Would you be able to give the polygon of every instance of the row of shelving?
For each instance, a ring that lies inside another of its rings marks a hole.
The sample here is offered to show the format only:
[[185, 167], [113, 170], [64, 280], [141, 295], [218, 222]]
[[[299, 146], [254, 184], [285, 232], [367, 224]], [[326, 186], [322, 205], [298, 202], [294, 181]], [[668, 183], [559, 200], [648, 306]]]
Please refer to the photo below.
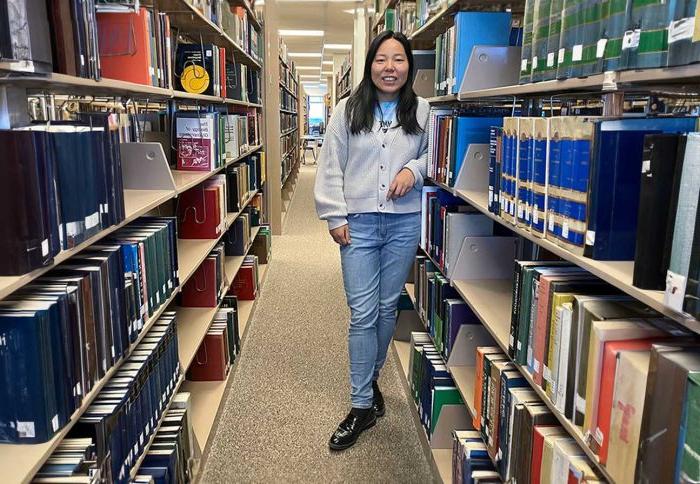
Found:
[[[179, 359], [183, 375], [178, 382], [173, 393], [173, 397], [180, 389], [191, 393], [192, 403], [191, 411], [192, 417], [191, 425], [203, 450], [208, 444], [215, 419], [219, 412], [226, 388], [232, 379], [237, 359], [224, 381], [186, 381], [184, 375], [194, 359], [196, 353], [212, 323], [217, 312], [220, 308], [220, 304], [214, 308], [177, 308], [177, 329]], [[241, 348], [246, 335], [246, 330], [256, 301], [239, 301], [238, 311], [239, 325], [239, 332], [241, 336]], [[245, 255], [241, 256], [226, 257], [226, 275], [231, 278], [227, 283], [232, 282], [233, 278], [242, 265]], [[130, 473], [133, 479], [138, 473], [139, 468], [149, 449], [163, 420], [161, 418], [142, 455]], [[206, 390], [210, 387], [215, 389], [215, 398], [207, 400], [207, 405], [199, 405], [200, 401], [211, 393]], [[246, 249], [245, 254], [249, 251], [260, 227], [254, 227], [251, 234], [251, 243]], [[267, 264], [260, 265], [260, 285], [267, 273]], [[162, 417], [167, 414], [167, 410], [172, 402], [172, 398], [168, 403]]]
[[78, 253], [120, 228], [152, 210], [168, 200], [176, 197], [181, 193], [198, 184], [224, 169], [228, 166], [242, 159], [260, 149], [263, 145], [257, 145], [237, 158], [227, 160], [225, 166], [210, 172], [186, 172], [173, 170], [172, 173], [175, 184], [175, 190], [135, 190], [125, 189], [124, 193], [126, 217], [123, 221], [100, 232], [72, 249], [61, 252], [54, 259], [53, 264], [39, 268], [29, 273], [18, 276], [6, 276], [0, 277], [0, 299], [4, 298], [16, 290]]
[[55, 92], [69, 92], [76, 95], [83, 94], [111, 96], [136, 96], [154, 101], [174, 99], [190, 100], [207, 103], [216, 103], [255, 108], [261, 108], [262, 104], [215, 96], [194, 94], [182, 91], [151, 86], [124, 81], [104, 78], [100, 80], [91, 79], [57, 73], [41, 74], [20, 72], [11, 70], [0, 64], [0, 84], [38, 90], [49, 90]]
[[445, 449], [431, 448], [427, 435], [421, 423], [419, 414], [410, 391], [408, 380], [409, 376], [410, 347], [410, 343], [403, 341], [393, 340], [392, 345], [395, 353], [399, 361], [403, 378], [401, 378], [408, 402], [424, 452], [429, 456], [429, 460], [433, 469], [440, 477], [444, 484], [452, 484], [452, 449]]
[[439, 184], [444, 189], [465, 201], [490, 218], [511, 230], [516, 234], [525, 238], [535, 243], [556, 255], [583, 268], [655, 310], [676, 321], [696, 333], [700, 333], [700, 322], [692, 318], [679, 313], [665, 305], [663, 291], [646, 290], [638, 288], [632, 284], [634, 261], [611, 261], [595, 260], [572, 253], [548, 240], [539, 237], [525, 230], [514, 226], [488, 210], [488, 196], [487, 192], [458, 190]]
[[299, 129], [297, 128], [293, 128], [281, 133], [280, 136], [281, 137], [286, 136], [293, 133]]
[[[67, 425], [48, 442], [35, 445], [22, 445], [4, 444], [0, 445], [0, 466], [5, 469], [11, 469], [17, 481], [24, 481], [35, 474], [70, 430], [106, 384], [119, 369], [121, 365], [138, 346], [154, 324], [173, 301], [181, 288], [194, 273], [199, 265], [208, 255], [221, 238], [217, 239], [207, 240], [178, 240], [178, 261], [180, 280], [180, 284], [147, 321], [137, 339], [130, 347], [125, 356], [111, 368], [84, 399], [80, 408], [76, 410]], [[228, 214], [226, 221], [226, 230], [230, 227], [233, 222], [242, 212], [256, 192], [252, 192], [239, 212]]]
[[[161, 12], [168, 13], [172, 20], [172, 24], [187, 32], [196, 32], [196, 35], [203, 41], [213, 41], [218, 44], [223, 39], [224, 43], [223, 47], [231, 49], [233, 53], [241, 59], [242, 63], [259, 69], [263, 66], [249, 54], [236, 42], [217, 25], [207, 18], [189, 2], [185, 0], [156, 0]], [[256, 18], [249, 5], [245, 5], [248, 11], [248, 18], [253, 20], [254, 25], [260, 31], [260, 25]], [[238, 0], [239, 4], [245, 0]]]
[[281, 87], [287, 91], [292, 97], [296, 99], [298, 97], [296, 92], [292, 90], [289, 86], [285, 85], [284, 83], [280, 81], [280, 87]]
[[297, 111], [286, 109], [285, 109], [281, 107], [278, 109], [283, 113], [295, 115], [298, 114]]

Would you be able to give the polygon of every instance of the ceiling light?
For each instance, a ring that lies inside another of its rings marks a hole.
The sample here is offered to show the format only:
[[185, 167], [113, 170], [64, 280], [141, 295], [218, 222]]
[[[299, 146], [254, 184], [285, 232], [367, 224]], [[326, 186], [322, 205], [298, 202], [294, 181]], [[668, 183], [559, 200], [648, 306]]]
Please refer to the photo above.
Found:
[[351, 44], [324, 44], [324, 49], [343, 50], [351, 50], [352, 46]]
[[300, 73], [299, 78], [317, 78], [318, 76], [314, 74], [301, 74]]
[[319, 70], [322, 68], [319, 66], [297, 66], [295, 67], [297, 71], [302, 70]]
[[327, 75], [333, 75], [333, 72], [331, 71], [322, 71], [321, 74], [324, 75], [324, 74]]
[[322, 61], [323, 66], [324, 65], [328, 65], [333, 66], [333, 61]]
[[309, 37], [320, 37], [324, 36], [324, 30], [305, 30], [283, 29], [279, 29], [278, 32], [280, 36], [284, 36]]
[[308, 58], [321, 58], [322, 54], [321, 53], [299, 52], [294, 53], [290, 52], [288, 54], [289, 57]]

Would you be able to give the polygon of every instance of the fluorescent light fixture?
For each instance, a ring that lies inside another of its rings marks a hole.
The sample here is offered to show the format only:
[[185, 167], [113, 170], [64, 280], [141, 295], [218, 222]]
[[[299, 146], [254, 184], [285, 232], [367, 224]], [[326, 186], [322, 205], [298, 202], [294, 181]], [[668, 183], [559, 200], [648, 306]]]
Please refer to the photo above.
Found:
[[333, 72], [331, 71], [322, 71], [321, 74], [324, 75], [333, 75]]
[[322, 61], [322, 65], [328, 65], [333, 66], [333, 61]]
[[297, 37], [323, 37], [325, 32], [322, 30], [305, 30], [283, 29], [279, 29], [278, 32], [280, 36]]
[[321, 67], [319, 66], [296, 66], [296, 70], [298, 71], [305, 70], [319, 70], [320, 72]]
[[322, 54], [321, 53], [301, 52], [294, 52], [296, 53], [289, 52], [288, 55], [289, 57], [308, 58], [321, 58]]
[[351, 44], [324, 44], [324, 49], [337, 50], [351, 50], [352, 46]]
[[299, 78], [316, 78], [319, 77], [315, 74], [301, 74], [300, 73]]

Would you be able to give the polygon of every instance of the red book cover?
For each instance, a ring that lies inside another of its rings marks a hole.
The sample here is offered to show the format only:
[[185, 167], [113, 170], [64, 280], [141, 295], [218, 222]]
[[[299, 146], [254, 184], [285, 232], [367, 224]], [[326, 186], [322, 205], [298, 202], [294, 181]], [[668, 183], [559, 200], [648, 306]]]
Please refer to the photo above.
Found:
[[111, 13], [97, 12], [97, 23], [100, 63], [102, 77], [147, 85], [152, 85], [150, 41], [148, 33], [148, 11], [144, 8], [140, 8], [138, 13]]
[[226, 51], [224, 47], [219, 47], [219, 53], [220, 57], [219, 66], [221, 92], [220, 93], [221, 97], [225, 98], [227, 97], [226, 80]]
[[542, 463], [545, 434], [549, 429], [556, 428], [552, 426], [539, 425], [534, 427], [532, 448], [531, 465], [531, 484], [540, 484], [541, 469]]
[[229, 293], [238, 297], [239, 300], [253, 300], [256, 298], [257, 286], [255, 279], [255, 267], [253, 266], [244, 265], [239, 270], [231, 286]]
[[204, 188], [200, 186], [191, 189], [181, 194], [178, 205], [178, 218], [179, 222], [178, 231], [179, 238], [184, 239], [216, 239], [220, 234], [219, 226], [220, 228], [219, 202], [218, 197], [219, 191], [216, 187]]
[[226, 352], [225, 333], [223, 331], [214, 333], [207, 333], [195, 356], [187, 372], [187, 379], [191, 381], [223, 381], [226, 377]]
[[207, 258], [202, 263], [189, 280], [182, 286], [182, 293], [181, 306], [186, 307], [216, 307], [218, 304], [217, 271], [215, 258]]
[[[623, 351], [638, 351], [649, 350], [653, 342], [658, 342], [658, 339], [642, 339], [640, 340], [612, 341], [604, 343], [603, 364], [601, 377], [599, 398], [597, 404], [598, 409], [597, 418], [597, 422], [592, 422], [592, 428], [595, 428], [592, 443], [600, 445], [598, 453], [601, 464], [605, 464], [607, 460], [610, 427], [615, 380], [618, 357], [619, 353]], [[594, 452], [596, 451], [596, 445], [592, 445]]]
[[543, 275], [540, 279], [538, 290], [538, 299], [537, 314], [535, 323], [533, 343], [534, 363], [534, 370], [533, 379], [537, 385], [541, 387], [543, 382], [544, 350], [545, 342], [548, 329], [548, 300], [550, 280], [548, 277]]

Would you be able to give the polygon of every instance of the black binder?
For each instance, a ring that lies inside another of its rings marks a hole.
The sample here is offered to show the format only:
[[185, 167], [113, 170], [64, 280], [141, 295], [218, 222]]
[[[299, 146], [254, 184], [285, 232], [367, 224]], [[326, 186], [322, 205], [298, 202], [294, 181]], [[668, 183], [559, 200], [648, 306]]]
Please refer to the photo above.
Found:
[[678, 186], [674, 186], [674, 179], [679, 177], [682, 167], [685, 142], [685, 136], [674, 134], [650, 134], [645, 137], [639, 209], [638, 214], [637, 238], [633, 279], [633, 284], [641, 289], [663, 290], [669, 261], [675, 217]]

